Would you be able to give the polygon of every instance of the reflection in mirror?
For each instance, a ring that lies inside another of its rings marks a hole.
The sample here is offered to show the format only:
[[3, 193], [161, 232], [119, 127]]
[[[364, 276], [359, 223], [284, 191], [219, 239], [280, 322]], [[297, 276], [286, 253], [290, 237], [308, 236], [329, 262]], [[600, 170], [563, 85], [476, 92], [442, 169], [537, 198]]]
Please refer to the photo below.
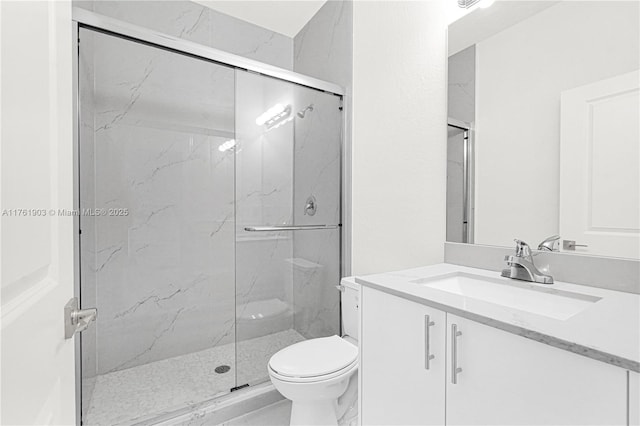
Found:
[[640, 252], [640, 1], [512, 1], [498, 0], [490, 8], [470, 10], [449, 25], [448, 104], [447, 241], [512, 247], [515, 236], [536, 247], [548, 237], [558, 234], [561, 238], [552, 248], [559, 251], [639, 259]]

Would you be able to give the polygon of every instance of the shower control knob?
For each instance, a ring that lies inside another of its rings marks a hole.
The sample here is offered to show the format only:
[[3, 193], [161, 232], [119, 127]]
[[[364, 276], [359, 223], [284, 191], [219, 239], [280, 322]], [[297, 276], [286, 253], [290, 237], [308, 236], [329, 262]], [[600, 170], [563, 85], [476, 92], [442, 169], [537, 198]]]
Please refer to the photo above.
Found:
[[317, 206], [317, 202], [314, 196], [312, 195], [307, 198], [304, 210], [304, 214], [306, 215], [313, 216], [316, 214]]

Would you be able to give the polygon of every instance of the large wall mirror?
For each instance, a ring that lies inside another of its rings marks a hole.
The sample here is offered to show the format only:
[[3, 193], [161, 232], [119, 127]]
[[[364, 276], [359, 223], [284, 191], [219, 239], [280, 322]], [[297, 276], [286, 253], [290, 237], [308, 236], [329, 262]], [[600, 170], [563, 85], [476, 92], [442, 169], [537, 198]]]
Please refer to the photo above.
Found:
[[640, 6], [638, 1], [498, 1], [489, 7], [469, 10], [449, 25], [448, 94], [447, 241], [512, 247], [514, 238], [525, 239], [534, 249], [544, 242], [541, 249], [636, 259], [640, 258]]

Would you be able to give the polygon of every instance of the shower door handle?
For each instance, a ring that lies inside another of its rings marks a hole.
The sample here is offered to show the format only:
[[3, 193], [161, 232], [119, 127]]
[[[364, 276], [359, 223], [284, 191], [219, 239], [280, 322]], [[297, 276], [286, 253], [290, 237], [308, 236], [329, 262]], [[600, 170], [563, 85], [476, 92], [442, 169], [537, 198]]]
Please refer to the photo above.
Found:
[[341, 225], [326, 225], [300, 225], [296, 226], [292, 225], [274, 226], [259, 226], [245, 227], [244, 230], [251, 232], [271, 232], [286, 231], [309, 230], [336, 229]]

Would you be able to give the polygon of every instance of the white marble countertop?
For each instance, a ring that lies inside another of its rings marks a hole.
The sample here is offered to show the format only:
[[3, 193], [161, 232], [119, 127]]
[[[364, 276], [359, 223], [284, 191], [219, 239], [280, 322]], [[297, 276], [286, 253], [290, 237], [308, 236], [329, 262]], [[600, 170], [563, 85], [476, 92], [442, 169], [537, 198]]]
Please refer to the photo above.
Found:
[[430, 266], [406, 270], [363, 276], [356, 276], [356, 282], [364, 286], [373, 288], [420, 303], [553, 346], [640, 373], [640, 295], [562, 282], [556, 282], [552, 285], [525, 283], [550, 289], [566, 291], [601, 298], [586, 309], [564, 320], [559, 320], [447, 292], [411, 282], [417, 279], [434, 277], [455, 272], [460, 272], [502, 280], [507, 284], [515, 280], [500, 277], [498, 272], [449, 264], [439, 264]]

